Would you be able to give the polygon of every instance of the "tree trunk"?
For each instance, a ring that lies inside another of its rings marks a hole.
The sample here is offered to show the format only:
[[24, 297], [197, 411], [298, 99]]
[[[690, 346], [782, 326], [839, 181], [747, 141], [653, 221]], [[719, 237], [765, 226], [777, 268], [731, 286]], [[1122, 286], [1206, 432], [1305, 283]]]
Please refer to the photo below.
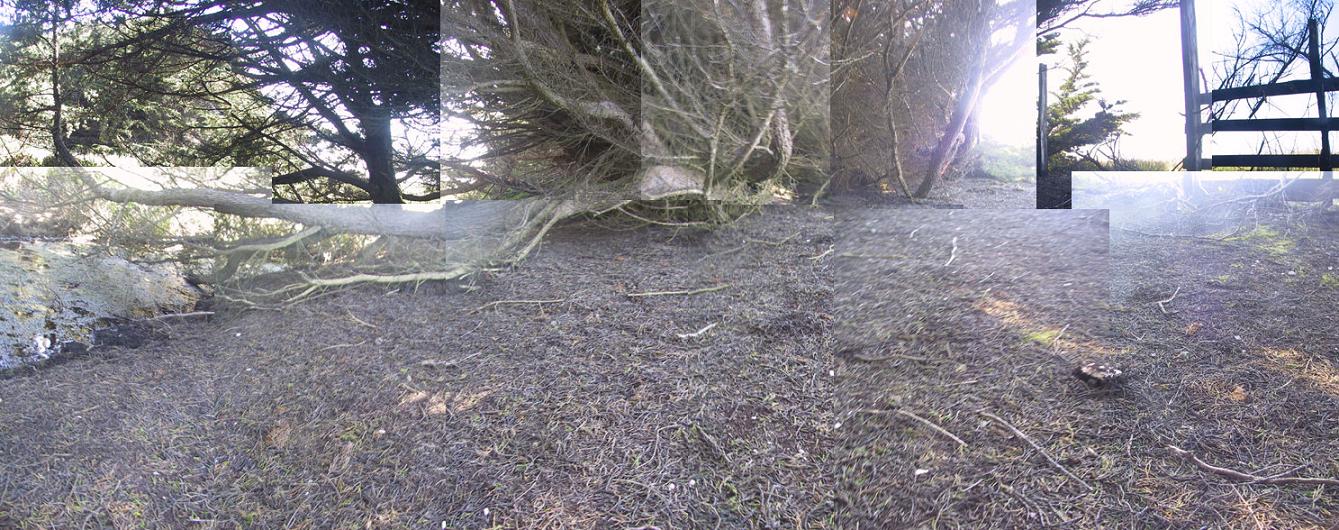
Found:
[[925, 198], [947, 169], [955, 149], [959, 147], [967, 121], [973, 114], [982, 89], [984, 77], [984, 57], [987, 49], [982, 46], [973, 63], [972, 72], [956, 102], [954, 111], [944, 132], [933, 151], [930, 163], [923, 178], [914, 193], [917, 198]]
[[393, 159], [394, 153], [389, 117], [377, 115], [360, 118], [360, 123], [364, 136], [364, 143], [361, 155], [367, 168], [369, 177], [369, 193], [374, 203], [383, 204], [399, 204], [404, 202], [397, 182]]
[[58, 32], [61, 21], [58, 4], [52, 3], [50, 40], [52, 49], [50, 81], [53, 95], [53, 114], [50, 132], [52, 136], [53, 151], [60, 165], [68, 167], [77, 167], [82, 165], [69, 149], [66, 141], [63, 118], [63, 99], [60, 83], [60, 49]]

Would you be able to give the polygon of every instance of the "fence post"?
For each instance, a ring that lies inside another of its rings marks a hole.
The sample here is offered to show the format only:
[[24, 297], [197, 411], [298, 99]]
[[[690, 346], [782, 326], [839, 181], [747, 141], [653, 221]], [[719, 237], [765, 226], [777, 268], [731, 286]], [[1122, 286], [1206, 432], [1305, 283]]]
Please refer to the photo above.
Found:
[[1195, 6], [1194, 0], [1180, 0], [1180, 24], [1181, 34], [1184, 90], [1186, 157], [1183, 163], [1184, 174], [1182, 185], [1182, 194], [1192, 203], [1198, 202], [1203, 196], [1196, 182], [1197, 177], [1196, 173], [1202, 169], [1202, 134], [1200, 118], [1200, 95]]
[[1048, 69], [1046, 64], [1039, 64], [1038, 124], [1036, 154], [1036, 172], [1039, 184], [1049, 174], [1047, 147], [1048, 113], [1047, 114], [1048, 103], [1047, 99], [1048, 93]]
[[1315, 83], [1318, 111], [1318, 116], [1321, 121], [1321, 151], [1319, 165], [1320, 171], [1328, 173], [1333, 169], [1330, 158], [1331, 152], [1329, 134], [1329, 118], [1327, 112], [1326, 93], [1322, 81], [1324, 77], [1320, 51], [1320, 29], [1319, 20], [1312, 18], [1308, 23], [1308, 57], [1310, 73], [1310, 77]]

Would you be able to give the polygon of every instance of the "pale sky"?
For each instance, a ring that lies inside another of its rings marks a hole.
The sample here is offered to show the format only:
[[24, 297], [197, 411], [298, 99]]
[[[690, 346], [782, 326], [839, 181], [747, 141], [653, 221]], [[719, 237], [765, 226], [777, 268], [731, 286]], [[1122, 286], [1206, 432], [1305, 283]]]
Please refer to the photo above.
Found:
[[[1064, 43], [1076, 41], [1085, 34], [1093, 37], [1089, 47], [1089, 73], [1100, 86], [1103, 97], [1109, 100], [1127, 99], [1123, 110], [1140, 113], [1141, 117], [1127, 126], [1129, 134], [1120, 141], [1120, 152], [1127, 158], [1179, 161], [1185, 155], [1183, 90], [1180, 55], [1179, 10], [1169, 9], [1148, 16], [1079, 20], [1061, 33]], [[1213, 53], [1234, 49], [1233, 30], [1237, 23], [1232, 11], [1234, 6], [1249, 14], [1273, 2], [1269, 0], [1201, 0], [1197, 3], [1200, 63], [1208, 84], [1202, 91], [1218, 86], [1212, 72]], [[1262, 135], [1258, 133], [1219, 133], [1205, 138], [1205, 154], [1252, 154]], [[1298, 116], [1313, 98], [1289, 97], [1289, 99], [1271, 98], [1269, 102], [1283, 105], [1283, 109], [1268, 117]], [[1303, 150], [1318, 144], [1319, 134], [1309, 133], [1287, 137], [1284, 145]], [[1053, 68], [1049, 81], [1051, 91], [1055, 92], [1066, 73]], [[1063, 53], [1041, 58], [1052, 66], [1064, 58]]]
[[[986, 93], [979, 104], [980, 110], [979, 122], [982, 135], [1002, 144], [1029, 147], [1035, 147], [1037, 110], [1035, 104], [1038, 95], [1037, 62], [1034, 46], [1029, 47], [990, 91]], [[1028, 2], [1035, 6], [1035, 0], [1011, 0]], [[1003, 35], [996, 38], [1012, 38], [1014, 35]]]

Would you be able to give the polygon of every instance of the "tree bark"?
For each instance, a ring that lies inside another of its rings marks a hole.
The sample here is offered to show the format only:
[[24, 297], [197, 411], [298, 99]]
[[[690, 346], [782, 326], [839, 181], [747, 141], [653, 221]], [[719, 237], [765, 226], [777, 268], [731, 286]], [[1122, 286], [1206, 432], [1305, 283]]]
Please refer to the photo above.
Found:
[[362, 154], [369, 176], [368, 191], [374, 203], [381, 204], [399, 204], [404, 202], [396, 177], [393, 158], [394, 152], [389, 117], [376, 115], [359, 118], [364, 137]]
[[927, 197], [952, 160], [951, 156], [961, 143], [964, 127], [974, 111], [982, 89], [984, 77], [984, 57], [987, 49], [983, 46], [978, 53], [973, 64], [972, 72], [956, 102], [954, 111], [944, 132], [932, 153], [930, 163], [923, 178], [914, 193], [917, 198]]
[[52, 120], [50, 131], [52, 137], [53, 151], [60, 165], [70, 167], [78, 167], [82, 165], [69, 149], [66, 141], [63, 118], [63, 99], [60, 81], [60, 57], [59, 28], [61, 24], [61, 17], [59, 11], [59, 4], [52, 2], [51, 7], [51, 28], [50, 33], [51, 49], [51, 64], [50, 81], [53, 95]]

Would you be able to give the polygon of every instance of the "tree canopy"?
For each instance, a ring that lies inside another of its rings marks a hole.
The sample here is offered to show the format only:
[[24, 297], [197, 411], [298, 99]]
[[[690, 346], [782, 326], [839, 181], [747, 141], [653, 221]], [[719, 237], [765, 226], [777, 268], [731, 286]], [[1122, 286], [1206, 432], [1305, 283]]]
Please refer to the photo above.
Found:
[[[25, 148], [10, 151], [49, 152], [46, 162], [61, 165], [106, 165], [109, 153], [126, 157], [141, 165], [259, 165], [273, 168], [275, 198], [287, 202], [399, 202], [437, 197], [436, 145], [439, 3], [432, 1], [369, 3], [356, 1], [266, 0], [236, 2], [215, 0], [54, 2], [1, 1], [9, 40], [2, 51], [8, 59], [0, 63], [1, 128]], [[418, 194], [402, 193], [407, 184]]]

